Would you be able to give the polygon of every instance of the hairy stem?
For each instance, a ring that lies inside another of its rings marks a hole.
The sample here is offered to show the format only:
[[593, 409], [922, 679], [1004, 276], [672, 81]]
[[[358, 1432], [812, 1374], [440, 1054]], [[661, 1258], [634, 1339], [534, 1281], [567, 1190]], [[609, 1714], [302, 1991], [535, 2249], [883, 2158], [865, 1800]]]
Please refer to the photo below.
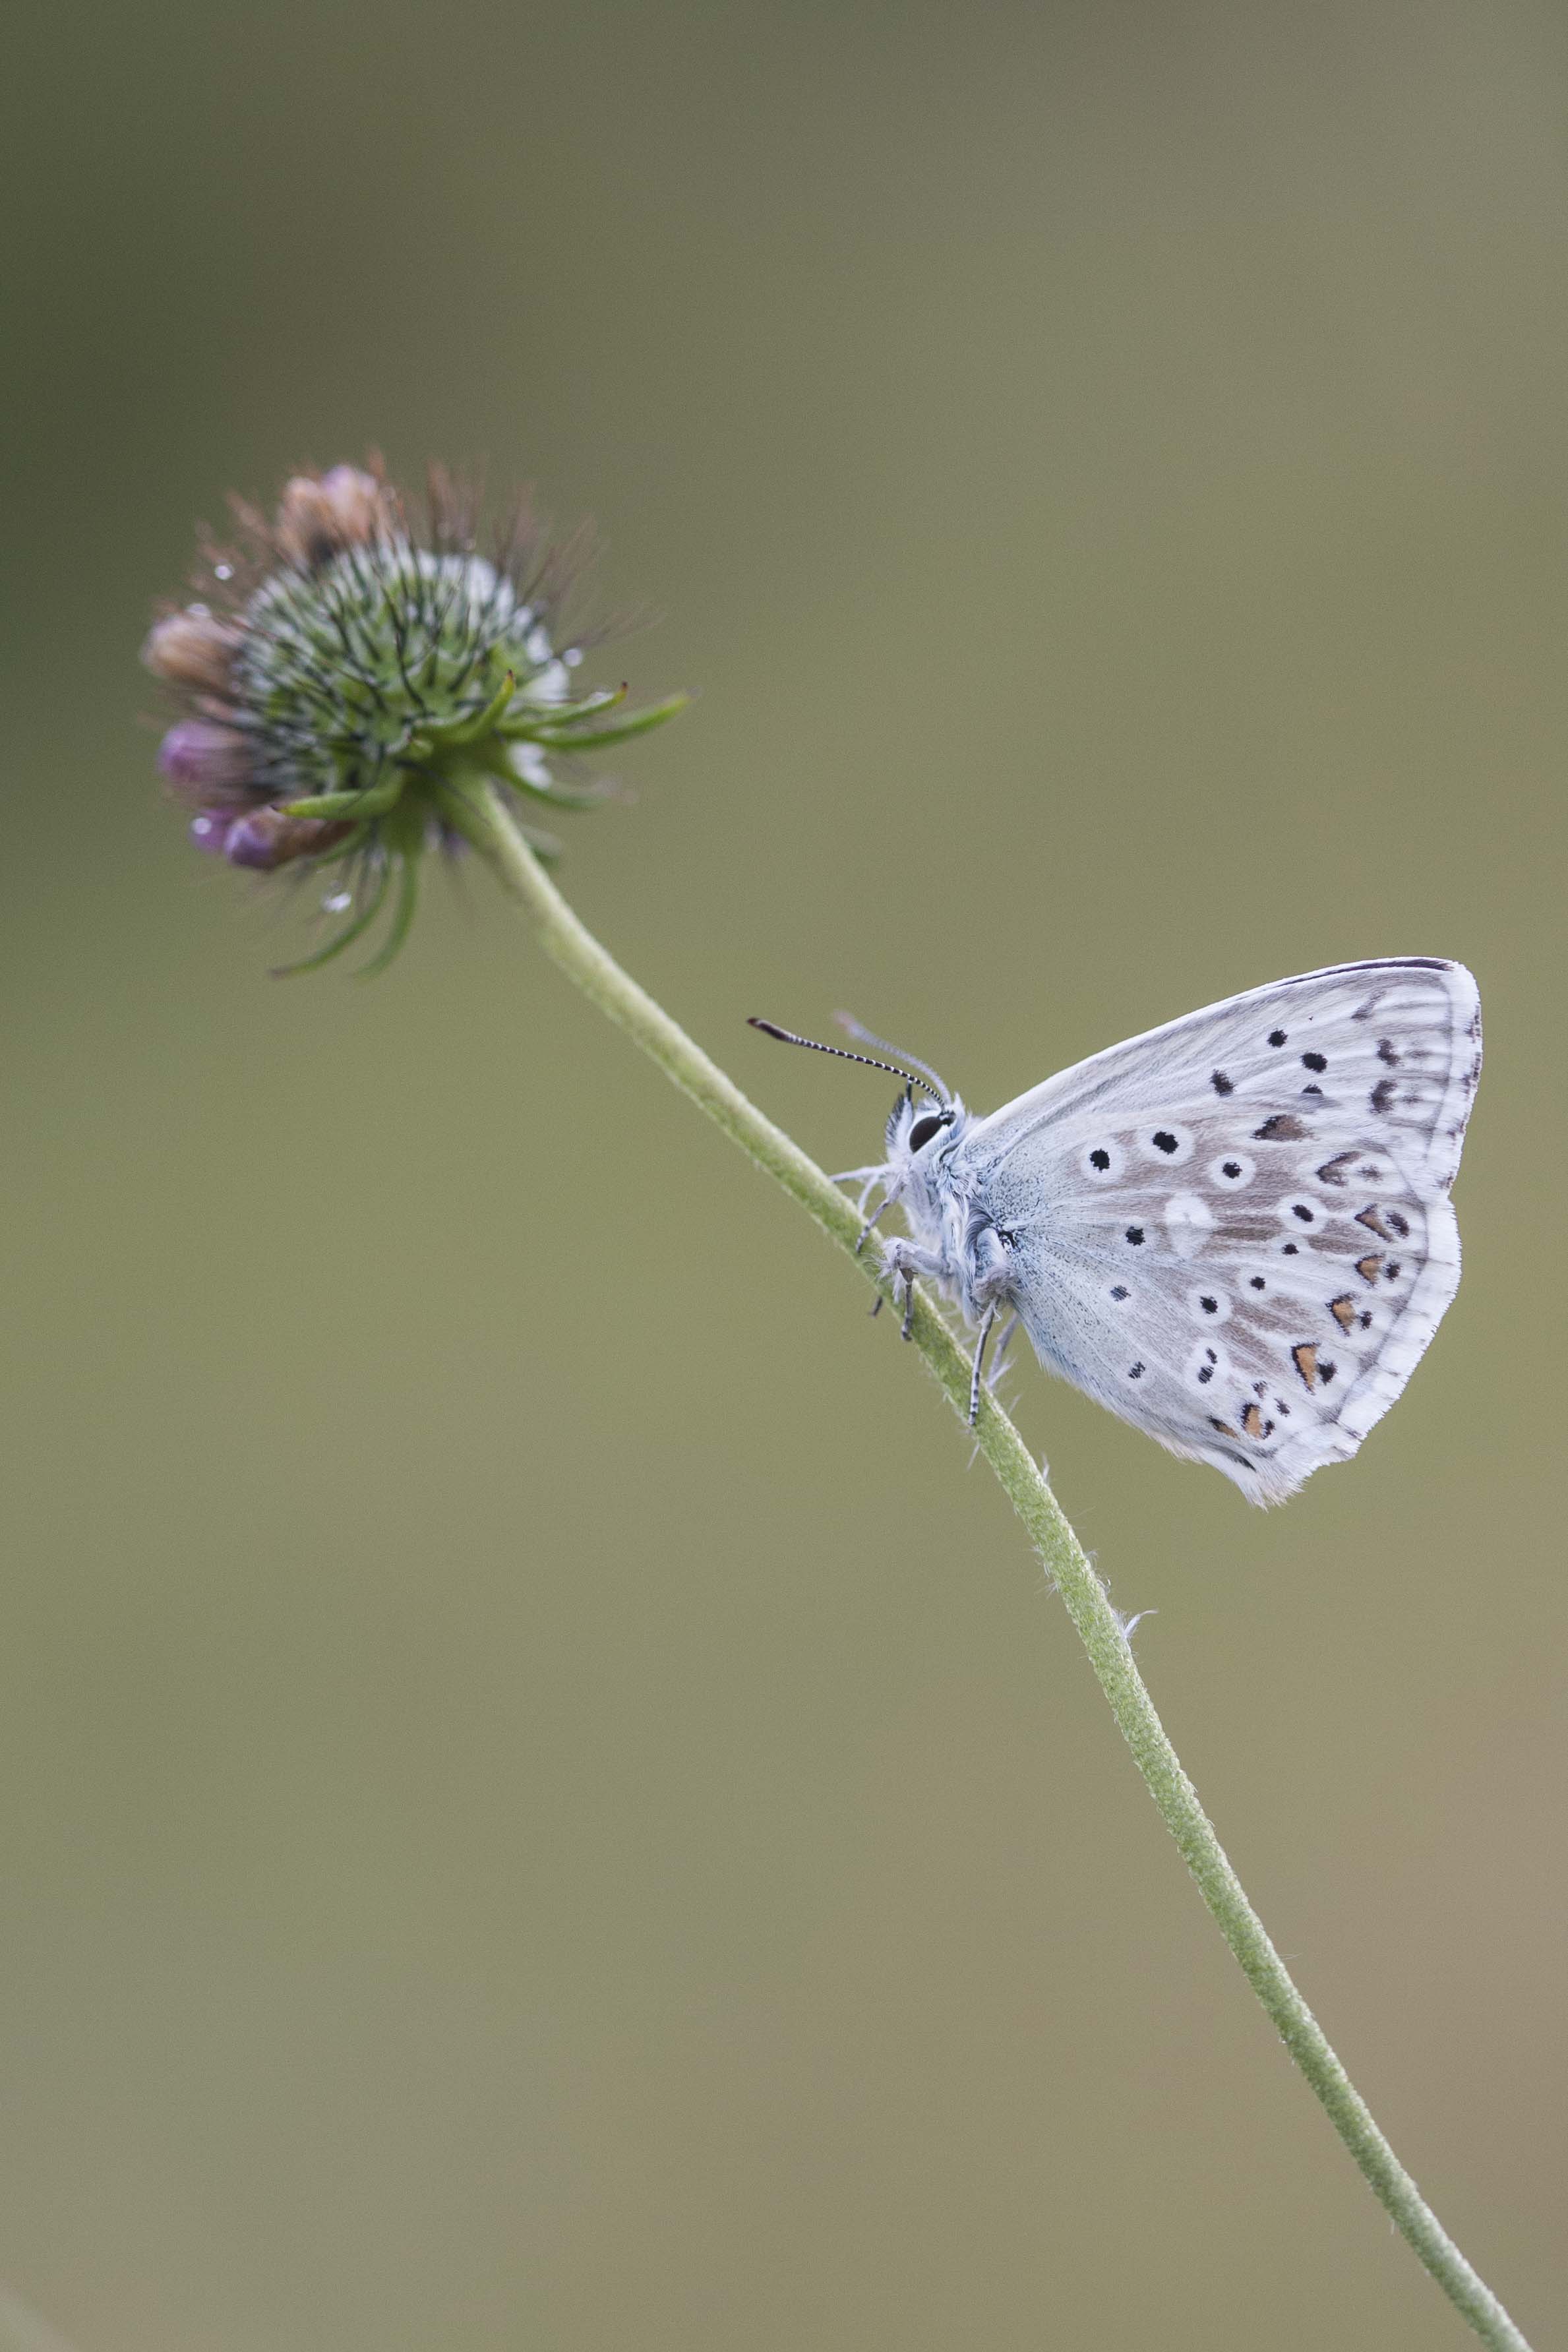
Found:
[[[1363, 2177], [1408, 2243], [1481, 2340], [1503, 2352], [1530, 2352], [1525, 2337], [1442, 2226], [1397, 2158], [1286, 1969], [1243, 1888], [1155, 1712], [1114, 1609], [1066, 1517], [1009, 1417], [985, 1394], [974, 1434], [1059, 1593], [1145, 1784], [1232, 1952]], [[884, 1295], [892, 1297], [874, 1254], [855, 1255], [861, 1221], [850, 1201], [788, 1136], [773, 1125], [587, 931], [529, 850], [502, 796], [487, 779], [453, 778], [449, 814], [508, 889], [532, 914], [551, 958], [763, 1170], [774, 1178]], [[970, 1363], [947, 1324], [922, 1297], [916, 1303], [911, 1336], [921, 1358], [963, 1421], [969, 1410]]]

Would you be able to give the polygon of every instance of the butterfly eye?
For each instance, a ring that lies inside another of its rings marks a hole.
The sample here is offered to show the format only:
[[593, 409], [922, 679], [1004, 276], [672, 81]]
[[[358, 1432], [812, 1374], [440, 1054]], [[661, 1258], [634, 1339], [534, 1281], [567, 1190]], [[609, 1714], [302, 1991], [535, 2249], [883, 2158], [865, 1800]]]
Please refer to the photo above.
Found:
[[928, 1114], [917, 1119], [910, 1132], [907, 1144], [911, 1151], [918, 1152], [938, 1134], [951, 1123], [951, 1114]]

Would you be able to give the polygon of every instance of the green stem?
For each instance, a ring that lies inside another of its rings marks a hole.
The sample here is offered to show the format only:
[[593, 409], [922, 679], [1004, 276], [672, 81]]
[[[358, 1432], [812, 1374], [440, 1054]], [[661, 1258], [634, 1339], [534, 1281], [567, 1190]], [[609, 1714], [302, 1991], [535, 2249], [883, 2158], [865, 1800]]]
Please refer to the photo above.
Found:
[[[1054, 1495], [1010, 1419], [987, 1394], [974, 1433], [1065, 1604], [1136, 1765], [1228, 1946], [1368, 2184], [1416, 2255], [1480, 2338], [1501, 2352], [1530, 2352], [1526, 2339], [1439, 2222], [1400, 2163], [1292, 1980], [1237, 1875], [1163, 1727], [1137, 1669], [1120, 1620]], [[892, 1297], [874, 1253], [855, 1254], [862, 1222], [849, 1200], [793, 1140], [769, 1120], [588, 932], [531, 853], [500, 791], [477, 778], [453, 790], [449, 813], [507, 888], [532, 914], [550, 956], [762, 1169], [773, 1177], [886, 1297]], [[944, 1320], [920, 1297], [911, 1334], [922, 1359], [960, 1417], [968, 1419], [970, 1361]]]

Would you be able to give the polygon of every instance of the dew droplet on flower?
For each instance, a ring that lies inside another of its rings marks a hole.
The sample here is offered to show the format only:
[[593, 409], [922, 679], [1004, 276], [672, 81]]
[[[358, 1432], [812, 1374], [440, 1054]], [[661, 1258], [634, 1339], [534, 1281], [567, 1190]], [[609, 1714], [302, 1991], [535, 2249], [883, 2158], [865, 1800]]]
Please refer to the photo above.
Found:
[[346, 910], [353, 903], [353, 893], [346, 889], [340, 889], [325, 895], [321, 901], [322, 910], [329, 913], [340, 913]]

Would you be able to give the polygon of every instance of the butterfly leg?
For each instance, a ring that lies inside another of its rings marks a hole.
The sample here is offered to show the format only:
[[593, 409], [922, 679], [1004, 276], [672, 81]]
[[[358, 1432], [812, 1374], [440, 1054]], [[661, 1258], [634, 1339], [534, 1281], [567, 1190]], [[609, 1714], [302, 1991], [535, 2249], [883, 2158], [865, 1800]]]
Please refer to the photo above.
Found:
[[[900, 1188], [896, 1187], [889, 1191], [875, 1211], [865, 1220], [855, 1245], [856, 1255], [859, 1254], [882, 1216], [899, 1196]], [[860, 1205], [864, 1211], [864, 1195]]]
[[917, 1275], [939, 1283], [949, 1277], [949, 1270], [942, 1257], [907, 1240], [898, 1239], [883, 1244], [882, 1273], [885, 1279], [904, 1290], [904, 1309], [900, 1334], [906, 1340], [911, 1339], [914, 1310], [914, 1281]]
[[[887, 1167], [882, 1165], [843, 1171], [830, 1179], [834, 1183], [853, 1187], [857, 1192], [856, 1206], [863, 1220], [867, 1215], [868, 1202], [879, 1185], [887, 1185], [889, 1179]], [[870, 1227], [867, 1226], [860, 1236], [861, 1246]]]
[[973, 1428], [977, 1421], [981, 1395], [984, 1358], [987, 1343], [998, 1310], [993, 1305], [987, 1311], [981, 1326], [973, 1360], [968, 1416], [968, 1425]]
[[861, 1167], [836, 1173], [829, 1180], [836, 1184], [858, 1187], [861, 1205], [876, 1184], [887, 1177], [886, 1163], [874, 1166]]

